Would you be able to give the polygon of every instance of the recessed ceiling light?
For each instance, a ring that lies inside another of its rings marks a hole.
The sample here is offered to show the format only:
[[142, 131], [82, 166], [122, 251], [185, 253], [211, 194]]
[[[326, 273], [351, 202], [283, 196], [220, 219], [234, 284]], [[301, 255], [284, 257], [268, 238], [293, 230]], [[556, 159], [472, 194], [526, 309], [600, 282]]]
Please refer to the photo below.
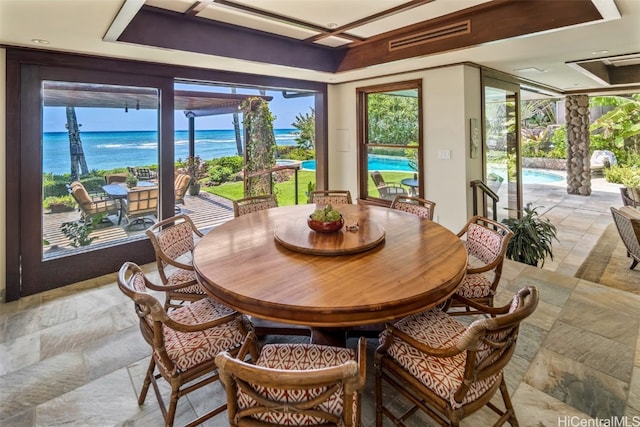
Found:
[[49, 44], [50, 42], [48, 40], [42, 39], [31, 39], [32, 42], [38, 44]]
[[595, 55], [598, 54], [605, 54], [609, 52], [608, 50], [600, 50], [596, 51], [594, 51], [591, 53]]
[[329, 29], [333, 29], [337, 28], [337, 24], [332, 22], [330, 23], [328, 23], [327, 26]]

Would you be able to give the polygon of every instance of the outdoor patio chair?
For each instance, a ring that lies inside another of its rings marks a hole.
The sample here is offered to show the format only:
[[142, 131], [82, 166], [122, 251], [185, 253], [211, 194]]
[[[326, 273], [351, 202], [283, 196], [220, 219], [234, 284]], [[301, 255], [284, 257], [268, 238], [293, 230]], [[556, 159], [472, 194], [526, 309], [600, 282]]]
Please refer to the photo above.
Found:
[[197, 229], [190, 217], [185, 214], [181, 214], [156, 223], [146, 231], [155, 252], [157, 268], [162, 284], [162, 289], [166, 294], [165, 309], [172, 307], [180, 307], [184, 301], [196, 301], [207, 296], [198, 283], [192, 263], [192, 254], [197, 239], [203, 236], [202, 232]]
[[105, 184], [120, 183], [125, 183], [128, 176], [128, 174], [126, 173], [116, 173], [112, 174], [108, 174], [104, 176], [105, 180]]
[[[466, 274], [456, 294], [481, 304], [492, 306], [497, 287], [500, 281], [507, 247], [513, 233], [506, 225], [481, 216], [473, 216], [457, 235], [462, 238], [469, 257]], [[470, 307], [460, 303], [457, 299], [451, 298], [446, 302], [444, 307], [445, 311], [457, 307], [464, 307], [462, 311], [451, 311], [450, 315], [465, 315], [472, 311]]]
[[136, 177], [140, 180], [147, 181], [157, 180], [157, 173], [149, 168], [145, 167], [137, 167], [136, 169], [135, 167], [136, 173], [135, 172]]
[[[360, 392], [365, 384], [366, 354], [366, 340], [360, 337], [356, 349], [309, 344], [265, 344], [259, 352], [256, 335], [250, 332], [237, 357], [233, 357], [227, 351], [216, 356], [216, 363], [219, 367], [220, 379], [225, 387], [227, 397], [229, 425], [233, 427], [241, 426], [266, 427], [301, 425], [310, 426], [331, 426], [352, 427], [360, 425]], [[251, 356], [248, 362], [243, 361], [247, 355]]]
[[175, 212], [179, 214], [180, 209], [176, 204], [185, 204], [184, 197], [188, 189], [191, 182], [191, 177], [186, 174], [176, 174], [174, 181], [174, 193], [176, 206], [175, 207]]
[[390, 208], [414, 214], [422, 218], [433, 220], [436, 203], [422, 198], [409, 196], [397, 195], [393, 200], [390, 206]]
[[610, 209], [619, 234], [627, 250], [627, 256], [631, 258], [632, 262], [629, 268], [634, 269], [640, 260], [640, 211], [634, 208], [627, 206], [618, 209], [611, 207]]
[[352, 204], [352, 200], [350, 191], [346, 190], [316, 190], [310, 192], [309, 199], [309, 203], [312, 203], [324, 205], [333, 204], [331, 205], [346, 204]]
[[637, 208], [640, 208], [640, 188], [631, 188], [621, 187], [620, 190], [622, 200], [624, 206], [629, 206]]
[[277, 200], [275, 196], [271, 194], [267, 195], [262, 195], [243, 198], [233, 201], [234, 217], [239, 217], [239, 216], [266, 209], [277, 207]]
[[396, 196], [401, 195], [409, 195], [406, 189], [397, 183], [391, 182], [385, 182], [385, 181], [382, 175], [379, 171], [372, 171], [370, 175], [378, 191], [380, 198], [388, 200], [393, 200]]
[[[148, 293], [147, 289], [162, 290], [147, 279], [138, 265], [127, 261], [119, 271], [117, 284], [120, 290], [127, 296], [133, 300], [136, 313], [140, 319], [139, 323], [142, 336], [152, 349], [149, 366], [138, 399], [139, 406], [144, 403], [149, 387], [153, 386], [166, 426], [173, 426], [178, 400], [185, 395], [219, 379], [218, 368], [215, 362], [215, 356], [224, 350], [232, 354], [237, 354], [248, 331], [252, 328], [245, 318], [234, 310], [211, 299], [203, 299], [183, 307], [167, 312], [156, 298]], [[227, 405], [221, 405], [202, 415], [187, 425], [192, 426], [200, 424], [225, 410]], [[162, 397], [158, 382], [160, 378], [164, 379], [171, 388], [168, 411]]]
[[72, 195], [79, 207], [81, 214], [81, 219], [85, 224], [89, 224], [92, 218], [98, 215], [103, 215], [103, 221], [111, 223], [106, 216], [113, 214], [117, 214], [119, 211], [119, 206], [115, 200], [102, 197], [103, 196], [90, 196], [83, 184], [77, 180], [68, 185], [68, 190]]
[[[459, 426], [461, 420], [486, 405], [500, 416], [495, 425], [502, 425], [507, 421], [513, 426], [517, 426], [518, 422], [504, 378], [503, 371], [509, 362], [515, 350], [520, 323], [534, 312], [538, 302], [537, 288], [531, 286], [516, 293], [509, 304], [499, 308], [488, 307], [456, 295], [463, 305], [473, 306], [476, 313], [484, 315], [468, 326], [436, 308], [412, 315], [387, 326], [380, 339], [380, 345], [375, 353], [376, 426], [381, 427], [385, 415], [396, 425], [404, 425], [406, 419], [419, 409], [443, 426]], [[499, 408], [496, 403], [491, 401], [498, 389], [501, 393], [504, 409]], [[405, 397], [409, 401], [402, 414], [396, 409], [403, 406], [396, 395]], [[392, 392], [387, 390], [383, 399], [383, 383], [393, 388]], [[387, 405], [392, 399], [395, 405]]]
[[148, 224], [154, 224], [156, 220], [149, 218], [152, 216], [157, 218], [158, 200], [158, 187], [151, 188], [129, 189], [126, 199], [121, 199], [122, 207], [122, 215], [128, 220], [127, 229], [138, 225], [145, 226]]

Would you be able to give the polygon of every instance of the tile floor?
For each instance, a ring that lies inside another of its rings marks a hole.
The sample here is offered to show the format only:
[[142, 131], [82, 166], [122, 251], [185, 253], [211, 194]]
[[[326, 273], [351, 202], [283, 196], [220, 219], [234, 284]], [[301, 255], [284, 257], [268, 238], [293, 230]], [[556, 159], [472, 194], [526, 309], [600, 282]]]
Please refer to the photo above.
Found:
[[[640, 420], [640, 310], [640, 296], [577, 279], [572, 276], [611, 218], [608, 207], [620, 205], [617, 186], [609, 186], [595, 181], [592, 197], [568, 196], [562, 186], [526, 190], [525, 195], [558, 226], [560, 242], [554, 245], [554, 258], [541, 269], [507, 261], [497, 301], [503, 303], [519, 288], [532, 283], [539, 288], [541, 299], [537, 310], [522, 326], [516, 353], [506, 370], [506, 377], [521, 426], [615, 425], [601, 420], [622, 420], [626, 416], [629, 423]], [[149, 349], [140, 337], [136, 318], [130, 303], [116, 287], [114, 274], [0, 305], [0, 426], [162, 426], [162, 418], [152, 393], [145, 404], [139, 408], [136, 399], [148, 361]], [[176, 425], [183, 425], [205, 408], [225, 398], [220, 387], [215, 384], [180, 400]], [[362, 426], [374, 425], [372, 356], [369, 359], [368, 381], [363, 400]], [[490, 425], [495, 418], [491, 411], [483, 409], [464, 422], [464, 426]], [[429, 426], [433, 424], [426, 416], [416, 414], [407, 426]], [[204, 424], [208, 426], [227, 426], [225, 413]], [[404, 404], [399, 396], [385, 395], [392, 404], [400, 407]], [[369, 357], [376, 346], [376, 340], [369, 340]], [[153, 265], [144, 268], [156, 279]], [[597, 418], [602, 424], [585, 424]]]

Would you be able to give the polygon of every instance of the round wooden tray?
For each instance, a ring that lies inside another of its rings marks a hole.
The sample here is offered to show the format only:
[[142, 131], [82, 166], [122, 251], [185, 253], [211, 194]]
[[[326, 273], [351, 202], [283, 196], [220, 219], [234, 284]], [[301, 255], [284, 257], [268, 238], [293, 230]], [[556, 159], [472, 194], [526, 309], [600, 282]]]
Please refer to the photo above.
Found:
[[277, 224], [274, 231], [275, 241], [287, 248], [294, 251], [307, 254], [331, 256], [359, 253], [372, 249], [383, 241], [385, 237], [385, 231], [382, 226], [372, 221], [363, 221], [357, 231], [347, 231], [346, 226], [337, 232], [329, 233], [321, 233], [313, 231], [308, 227], [306, 218], [300, 218], [295, 220]]

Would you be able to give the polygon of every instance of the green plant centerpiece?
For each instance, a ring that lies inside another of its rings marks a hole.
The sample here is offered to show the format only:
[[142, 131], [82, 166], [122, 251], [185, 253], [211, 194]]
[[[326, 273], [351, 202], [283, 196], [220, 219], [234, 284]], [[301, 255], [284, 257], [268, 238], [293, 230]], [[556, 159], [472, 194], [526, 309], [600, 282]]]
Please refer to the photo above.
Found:
[[552, 224], [548, 218], [543, 220], [539, 217], [535, 207], [531, 207], [530, 203], [524, 209], [522, 218], [511, 218], [503, 219], [502, 223], [508, 226], [514, 234], [508, 244], [506, 252], [506, 257], [512, 260], [535, 266], [542, 261], [541, 268], [544, 264], [545, 259], [548, 255], [553, 261], [552, 242], [554, 239], [558, 242], [556, 227]]
[[127, 177], [125, 182], [127, 186], [127, 187], [132, 188], [138, 185], [138, 181], [137, 177], [133, 174], [129, 173]]
[[315, 210], [309, 217], [307, 221], [309, 227], [316, 232], [327, 233], [339, 231], [344, 226], [344, 220], [340, 212], [334, 209], [330, 203], [323, 208]]

